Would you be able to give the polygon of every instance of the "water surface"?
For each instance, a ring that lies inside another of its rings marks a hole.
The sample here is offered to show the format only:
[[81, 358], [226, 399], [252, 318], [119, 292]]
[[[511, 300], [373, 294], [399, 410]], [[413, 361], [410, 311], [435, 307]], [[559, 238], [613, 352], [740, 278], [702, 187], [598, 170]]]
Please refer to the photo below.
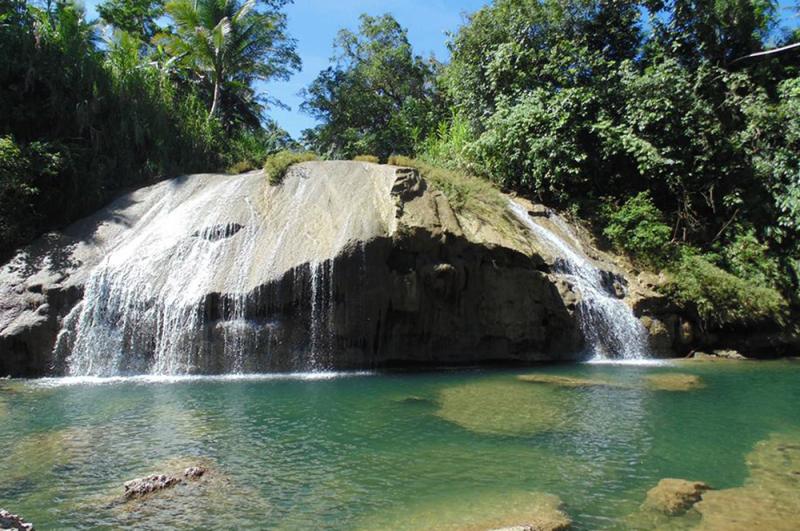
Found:
[[[721, 489], [739, 486], [749, 477], [744, 457], [769, 434], [800, 431], [800, 362], [694, 362], [666, 365], [574, 365], [522, 370], [470, 370], [416, 373], [286, 375], [207, 378], [65, 379], [3, 382], [0, 389], [0, 506], [22, 515], [40, 528], [159, 528], [238, 527], [358, 529], [445, 527], [454, 516], [492, 519], [480, 503], [499, 514], [513, 511], [529, 492], [542, 492], [559, 496], [577, 529], [624, 529], [648, 490], [665, 476], [701, 480]], [[180, 491], [132, 504], [119, 504], [124, 481], [155, 472], [178, 472], [192, 461], [210, 466], [214, 474], [201, 490], [183, 496]], [[656, 390], [646, 384], [645, 376], [670, 373], [700, 376], [704, 387], [688, 391]], [[602, 380], [610, 385], [566, 387], [518, 381], [521, 374], [545, 374]]]

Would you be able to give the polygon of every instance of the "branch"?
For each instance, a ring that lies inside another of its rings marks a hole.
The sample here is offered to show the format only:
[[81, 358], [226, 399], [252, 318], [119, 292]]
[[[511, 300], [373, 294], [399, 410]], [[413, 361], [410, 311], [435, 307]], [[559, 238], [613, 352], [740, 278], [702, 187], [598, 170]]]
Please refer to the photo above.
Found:
[[751, 54], [737, 58], [731, 61], [727, 66], [732, 66], [738, 63], [750, 60], [751, 59], [759, 59], [766, 58], [792, 51], [800, 50], [800, 42], [785, 46]]

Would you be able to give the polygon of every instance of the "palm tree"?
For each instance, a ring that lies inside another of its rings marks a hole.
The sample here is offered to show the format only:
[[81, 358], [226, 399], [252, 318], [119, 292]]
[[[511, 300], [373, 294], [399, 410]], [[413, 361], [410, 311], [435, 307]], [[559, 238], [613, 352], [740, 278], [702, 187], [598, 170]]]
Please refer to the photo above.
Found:
[[300, 60], [295, 51], [295, 41], [286, 35], [286, 17], [280, 10], [286, 0], [262, 0], [261, 5], [255, 0], [171, 0], [164, 8], [174, 23], [171, 34], [162, 35], [167, 53], [177, 59], [178, 67], [184, 71], [189, 80], [199, 84], [210, 100], [209, 117], [219, 117], [227, 128], [239, 125], [259, 127], [264, 106], [270, 100], [257, 94], [253, 87], [254, 82], [275, 79], [286, 79], [300, 67]]

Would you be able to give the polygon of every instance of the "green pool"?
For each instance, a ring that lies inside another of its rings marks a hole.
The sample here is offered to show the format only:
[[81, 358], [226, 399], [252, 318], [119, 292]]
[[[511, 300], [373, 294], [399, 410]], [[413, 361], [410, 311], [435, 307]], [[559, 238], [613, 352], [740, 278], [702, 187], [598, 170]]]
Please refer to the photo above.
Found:
[[[0, 391], [0, 506], [25, 517], [39, 528], [91, 528], [450, 529], [478, 529], [508, 524], [507, 519], [532, 508], [545, 496], [558, 496], [575, 529], [649, 528], [635, 515], [648, 490], [666, 476], [705, 481], [716, 489], [733, 489], [747, 484], [753, 471], [747, 461], [757, 444], [777, 435], [793, 442], [800, 431], [800, 361], [773, 362], [678, 362], [664, 366], [572, 365], [520, 370], [468, 370], [413, 373], [224, 377], [220, 378], [3, 381]], [[121, 502], [124, 481], [153, 473], [178, 473], [192, 463], [209, 467], [207, 477], [135, 501]], [[798, 506], [789, 489], [780, 493], [786, 522]], [[669, 528], [699, 524], [696, 517], [665, 524]], [[682, 375], [674, 381], [657, 378], [674, 372]], [[521, 381], [519, 375], [535, 375], [532, 381]]]

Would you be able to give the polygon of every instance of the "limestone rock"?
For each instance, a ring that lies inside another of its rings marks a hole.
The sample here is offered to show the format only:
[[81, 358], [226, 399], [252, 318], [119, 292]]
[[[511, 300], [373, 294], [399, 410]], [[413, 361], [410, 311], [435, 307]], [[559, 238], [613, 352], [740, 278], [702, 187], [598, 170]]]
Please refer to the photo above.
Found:
[[727, 349], [729, 350], [714, 350], [713, 355], [719, 358], [734, 360], [743, 360], [748, 359], [736, 350]]
[[3, 509], [0, 509], [0, 531], [33, 531], [34, 527], [33, 524], [25, 522], [24, 519]]
[[665, 391], [689, 391], [699, 389], [705, 386], [701, 378], [697, 375], [681, 373], [666, 373], [664, 374], [654, 374], [645, 376], [645, 380], [648, 388], [652, 390]]
[[704, 482], [667, 478], [661, 480], [657, 485], [648, 491], [647, 496], [642, 508], [657, 511], [670, 516], [681, 515], [691, 508], [694, 504], [701, 500], [705, 492], [712, 488]]
[[153, 475], [128, 481], [124, 485], [124, 499], [140, 498], [154, 492], [170, 488], [180, 483], [182, 479], [167, 475], [162, 474], [158, 475]]
[[800, 433], [775, 433], [757, 444], [745, 460], [751, 475], [741, 487], [707, 492], [695, 508], [703, 515], [698, 530], [715, 531], [749, 531], [755, 529], [766, 529], [778, 531], [796, 531], [800, 520]]
[[201, 477], [207, 472], [207, 468], [203, 466], [192, 466], [185, 469], [183, 473], [183, 477], [190, 479], [196, 479]]
[[[93, 345], [116, 341], [122, 353], [106, 366], [87, 364], [95, 374], [143, 373], [154, 369], [154, 345], [172, 345], [194, 356], [183, 365], [157, 370], [200, 373], [281, 371], [307, 368], [310, 357], [318, 368], [341, 369], [410, 364], [469, 364], [502, 360], [519, 362], [579, 360], [584, 342], [575, 314], [581, 296], [569, 282], [551, 272], [557, 257], [547, 255], [540, 241], [503, 210], [488, 219], [479, 212], [455, 212], [442, 192], [432, 190], [414, 169], [341, 161], [304, 163], [291, 170], [281, 186], [268, 186], [262, 172], [233, 175], [193, 175], [167, 180], [126, 194], [95, 214], [29, 245], [0, 269], [0, 375], [31, 376], [66, 372], [77, 341]], [[602, 266], [617, 294], [633, 304], [644, 288], [627, 284], [583, 232], [577, 229], [574, 243]], [[111, 323], [123, 323], [112, 335], [80, 339], [78, 322], [106, 310]], [[641, 304], [651, 319], [654, 338], [666, 346], [672, 323], [652, 310], [664, 301], [654, 296]], [[170, 316], [202, 315], [201, 323], [174, 321], [174, 341], [158, 341], [166, 311]], [[151, 308], [135, 319], [113, 319], [113, 315], [129, 308]], [[92, 292], [122, 294], [105, 307], [91, 297]], [[555, 215], [539, 219], [557, 233], [564, 225]], [[235, 356], [226, 351], [234, 343], [253, 355]], [[547, 215], [546, 208], [526, 203], [525, 209]], [[235, 332], [242, 341], [226, 341]], [[189, 256], [182, 264], [174, 256]]]

